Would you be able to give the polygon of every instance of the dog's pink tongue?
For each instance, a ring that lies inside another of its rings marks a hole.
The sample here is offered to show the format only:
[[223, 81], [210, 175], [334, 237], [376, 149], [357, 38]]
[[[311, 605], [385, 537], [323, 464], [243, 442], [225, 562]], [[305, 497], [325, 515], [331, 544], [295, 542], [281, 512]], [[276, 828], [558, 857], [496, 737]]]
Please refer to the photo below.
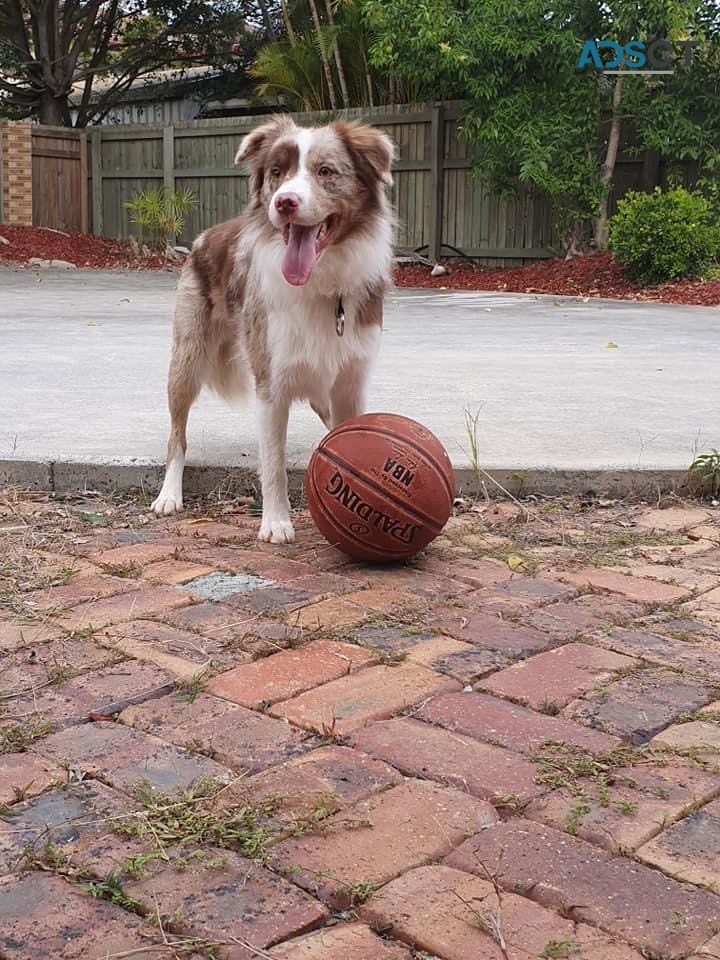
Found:
[[281, 269], [284, 276], [288, 283], [298, 286], [306, 283], [309, 278], [317, 259], [316, 246], [317, 226], [303, 226], [291, 223], [287, 246]]

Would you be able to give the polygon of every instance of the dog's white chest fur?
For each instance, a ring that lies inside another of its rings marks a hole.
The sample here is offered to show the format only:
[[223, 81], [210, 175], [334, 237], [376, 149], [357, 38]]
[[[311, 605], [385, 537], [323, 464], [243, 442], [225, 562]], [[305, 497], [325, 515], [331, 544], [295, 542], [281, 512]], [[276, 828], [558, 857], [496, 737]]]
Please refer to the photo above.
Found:
[[[289, 391], [293, 399], [307, 399], [326, 394], [343, 371], [357, 362], [371, 363], [378, 349], [382, 329], [376, 324], [359, 325], [356, 321], [358, 272], [352, 275], [356, 257], [346, 257], [344, 264], [334, 251], [329, 251], [308, 284], [300, 288], [277, 282], [278, 261], [282, 254], [281, 245], [274, 243], [258, 250], [253, 265], [254, 280], [261, 290], [266, 307], [266, 328], [267, 350], [270, 361], [270, 379], [274, 389]], [[369, 264], [372, 271], [374, 259], [379, 278], [387, 269], [385, 249], [376, 247], [375, 256], [370, 248], [364, 249], [366, 268], [360, 275], [366, 284]], [[339, 297], [344, 314], [344, 329], [342, 335], [337, 334], [336, 314]]]

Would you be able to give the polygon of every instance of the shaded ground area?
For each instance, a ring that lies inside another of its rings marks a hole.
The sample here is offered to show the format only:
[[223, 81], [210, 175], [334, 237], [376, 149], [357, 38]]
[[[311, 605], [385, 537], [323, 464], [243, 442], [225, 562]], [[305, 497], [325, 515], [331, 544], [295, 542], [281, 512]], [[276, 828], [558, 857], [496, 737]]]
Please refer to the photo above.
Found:
[[[626, 299], [709, 306], [720, 305], [720, 279], [669, 283], [647, 288], [633, 281], [622, 266], [614, 261], [609, 253], [599, 253], [593, 256], [572, 258], [556, 257], [518, 268], [483, 268], [464, 262], [448, 261], [451, 271], [449, 275], [432, 278], [429, 267], [420, 265], [398, 267], [393, 275], [397, 287], [474, 290], [527, 293], [543, 293], [568, 296]], [[0, 235], [10, 242], [0, 245], [0, 262], [26, 264], [31, 257], [65, 261], [78, 267], [134, 269], [177, 269], [177, 265], [169, 267], [162, 256], [141, 258], [129, 244], [93, 235], [71, 235], [43, 228], [0, 226]]]
[[496, 960], [561, 957], [586, 960], [720, 957], [720, 518], [718, 511], [674, 501], [655, 505], [548, 500], [538, 504], [481, 504], [452, 520], [441, 538], [413, 564], [384, 570], [353, 563], [320, 540], [306, 515], [297, 515], [298, 543], [281, 549], [255, 543], [256, 522], [244, 500], [198, 503], [180, 519], [151, 519], [143, 502], [94, 498], [57, 499], [7, 490], [0, 499], [0, 953], [2, 960], [214, 958], [296, 960]]

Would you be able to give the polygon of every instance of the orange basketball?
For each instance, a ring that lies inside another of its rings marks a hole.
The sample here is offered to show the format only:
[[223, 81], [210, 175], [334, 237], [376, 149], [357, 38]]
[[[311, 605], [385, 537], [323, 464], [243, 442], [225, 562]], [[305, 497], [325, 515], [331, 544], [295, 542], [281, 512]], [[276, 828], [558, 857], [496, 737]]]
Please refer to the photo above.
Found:
[[305, 487], [310, 512], [317, 527], [329, 542], [355, 558], [377, 562], [390, 562], [408, 558], [426, 546], [440, 533], [451, 514], [455, 488], [453, 469], [446, 451], [438, 439], [425, 427], [413, 420], [393, 414], [378, 413], [365, 415], [343, 422], [327, 434], [311, 457], [306, 476]]

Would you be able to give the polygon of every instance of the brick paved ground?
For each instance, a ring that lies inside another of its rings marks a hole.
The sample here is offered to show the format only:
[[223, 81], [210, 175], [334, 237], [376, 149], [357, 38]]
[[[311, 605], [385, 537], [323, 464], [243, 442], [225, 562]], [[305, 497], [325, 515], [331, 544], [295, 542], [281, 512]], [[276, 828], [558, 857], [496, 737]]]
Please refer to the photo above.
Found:
[[257, 545], [254, 519], [240, 501], [197, 505], [181, 519], [151, 519], [142, 503], [89, 497], [64, 500], [6, 491], [0, 497], [0, 957], [7, 960], [212, 958], [298, 960], [464, 960], [720, 958], [720, 512], [670, 500], [659, 506], [548, 501], [523, 508], [501, 502], [452, 519], [446, 532], [415, 565], [381, 570], [354, 564], [320, 541], [307, 517], [299, 516], [297, 543], [288, 549]]

